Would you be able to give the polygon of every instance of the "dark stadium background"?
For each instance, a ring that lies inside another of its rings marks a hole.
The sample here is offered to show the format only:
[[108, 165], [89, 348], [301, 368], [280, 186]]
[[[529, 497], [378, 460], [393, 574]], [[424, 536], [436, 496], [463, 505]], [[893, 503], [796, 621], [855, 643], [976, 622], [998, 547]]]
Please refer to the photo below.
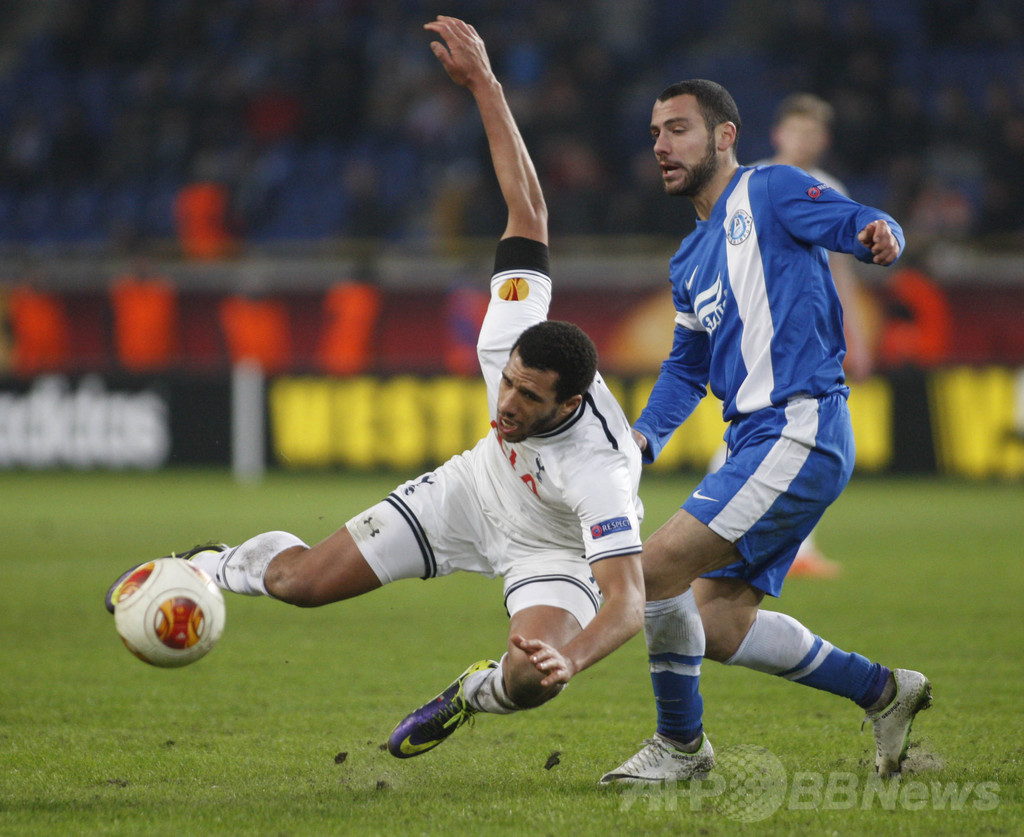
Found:
[[[960, 447], [937, 423], [963, 407], [928, 404], [937, 374], [965, 368], [985, 377], [966, 384], [1002, 405], [985, 462], [967, 472], [1020, 476], [1024, 339], [1024, 9], [1009, 0], [851, 2], [462, 0], [445, 3], [386, 0], [8, 0], [0, 35], [0, 397], [21, 398], [43, 375], [62, 375], [72, 395], [84, 374], [103, 374], [106, 386], [208, 393], [225, 388], [232, 363], [251, 357], [270, 375], [475, 375], [471, 348], [502, 211], [477, 114], [468, 95], [451, 84], [429, 52], [422, 23], [441, 12], [463, 16], [480, 29], [535, 159], [549, 202], [556, 288], [553, 316], [577, 321], [596, 337], [605, 371], [631, 380], [656, 369], [672, 323], [662, 300], [668, 257], [694, 222], [690, 205], [662, 196], [646, 130], [652, 100], [668, 83], [686, 77], [712, 77], [730, 88], [742, 113], [741, 162], [767, 157], [771, 113], [785, 94], [801, 89], [823, 95], [836, 109], [834, 141], [825, 164], [858, 200], [885, 208], [904, 224], [909, 244], [899, 272], [861, 268], [879, 379], [893, 390], [897, 460], [917, 440], [909, 469], [942, 467], [942, 447]], [[0, 450], [21, 444], [13, 427], [22, 413], [0, 410]], [[117, 287], [158, 289], [124, 302]], [[185, 444], [190, 451], [212, 447], [203, 438]]]

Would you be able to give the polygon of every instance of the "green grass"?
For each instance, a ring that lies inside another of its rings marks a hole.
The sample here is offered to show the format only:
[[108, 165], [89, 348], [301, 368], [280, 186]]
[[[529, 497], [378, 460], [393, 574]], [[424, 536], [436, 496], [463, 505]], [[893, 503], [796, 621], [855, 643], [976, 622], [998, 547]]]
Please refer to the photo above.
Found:
[[[256, 532], [281, 528], [317, 541], [395, 485], [395, 476], [273, 475], [260, 487], [236, 486], [226, 474], [179, 471], [154, 474], [0, 474], [0, 831], [1, 835], [638, 834], [1020, 834], [1024, 828], [1024, 757], [1021, 691], [1024, 684], [1021, 486], [895, 479], [857, 480], [829, 512], [818, 533], [821, 546], [845, 568], [838, 581], [791, 579], [778, 606], [836, 644], [890, 664], [919, 668], [932, 678], [935, 706], [918, 719], [906, 775], [887, 809], [868, 785], [874, 745], [856, 707], [834, 697], [749, 671], [704, 665], [705, 722], [731, 783], [751, 747], [765, 748], [779, 760], [787, 783], [779, 810], [748, 825], [736, 800], [758, 804], [737, 783], [703, 804], [686, 786], [648, 795], [597, 788], [596, 778], [632, 753], [654, 725], [642, 638], [578, 677], [563, 697], [538, 710], [503, 718], [484, 716], [428, 756], [399, 762], [380, 748], [394, 722], [445, 685], [472, 660], [501, 653], [507, 626], [498, 582], [463, 575], [430, 582], [406, 581], [352, 602], [307, 611], [260, 599], [229, 597], [228, 629], [210, 656], [185, 669], [158, 670], [138, 662], [122, 647], [101, 601], [108, 584], [127, 564], [211, 537], [235, 543]], [[686, 477], [646, 481], [647, 531], [669, 515], [695, 481]]]

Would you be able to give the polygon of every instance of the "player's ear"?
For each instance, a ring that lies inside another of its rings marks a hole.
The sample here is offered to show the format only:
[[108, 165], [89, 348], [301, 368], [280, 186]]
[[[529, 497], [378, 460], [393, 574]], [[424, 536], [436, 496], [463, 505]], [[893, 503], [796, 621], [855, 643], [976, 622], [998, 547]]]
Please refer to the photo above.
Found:
[[725, 151], [735, 145], [737, 134], [737, 127], [732, 121], [727, 121], [719, 124], [715, 129], [716, 137], [716, 148], [720, 151]]
[[561, 404], [564, 411], [564, 415], [568, 415], [574, 412], [579, 406], [582, 401], [582, 395], [578, 394], [572, 396]]

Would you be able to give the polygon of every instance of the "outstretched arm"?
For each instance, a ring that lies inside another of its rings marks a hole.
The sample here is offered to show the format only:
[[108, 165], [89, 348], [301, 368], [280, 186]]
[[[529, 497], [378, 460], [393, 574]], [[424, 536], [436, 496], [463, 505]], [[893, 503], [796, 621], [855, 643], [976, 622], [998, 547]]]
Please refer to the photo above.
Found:
[[438, 35], [445, 42], [432, 41], [430, 47], [453, 81], [469, 90], [475, 98], [488, 140], [493, 165], [508, 211], [508, 222], [502, 238], [521, 236], [548, 244], [547, 209], [535, 168], [504, 96], [502, 87], [493, 73], [483, 41], [472, 26], [459, 19], [447, 16], [438, 16], [437, 20], [425, 24], [424, 28]]
[[645, 597], [640, 553], [601, 560], [592, 565], [593, 572], [604, 597], [604, 603], [589, 625], [559, 650], [539, 639], [513, 635], [510, 640], [529, 656], [530, 662], [545, 676], [540, 685], [546, 688], [561, 683], [567, 683], [577, 672], [587, 668], [606, 656], [629, 640], [643, 627]]

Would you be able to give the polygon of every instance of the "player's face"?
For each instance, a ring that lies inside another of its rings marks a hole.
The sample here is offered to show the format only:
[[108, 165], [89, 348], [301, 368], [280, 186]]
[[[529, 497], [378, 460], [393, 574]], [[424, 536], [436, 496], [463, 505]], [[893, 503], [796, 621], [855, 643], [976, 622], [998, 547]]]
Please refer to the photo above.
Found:
[[699, 110], [696, 98], [691, 95], [680, 95], [663, 102], [657, 100], [652, 111], [651, 134], [654, 141], [654, 152], [661, 170], [664, 187], [667, 194], [690, 197], [699, 194], [712, 180], [718, 168], [715, 133], [709, 131]]
[[580, 403], [580, 396], [575, 396], [564, 402], [558, 402], [556, 395], [557, 373], [550, 370], [541, 370], [524, 365], [517, 350], [511, 354], [501, 376], [497, 402], [496, 429], [503, 440], [510, 442], [519, 442], [530, 436], [546, 432], [554, 428], [568, 417]]

